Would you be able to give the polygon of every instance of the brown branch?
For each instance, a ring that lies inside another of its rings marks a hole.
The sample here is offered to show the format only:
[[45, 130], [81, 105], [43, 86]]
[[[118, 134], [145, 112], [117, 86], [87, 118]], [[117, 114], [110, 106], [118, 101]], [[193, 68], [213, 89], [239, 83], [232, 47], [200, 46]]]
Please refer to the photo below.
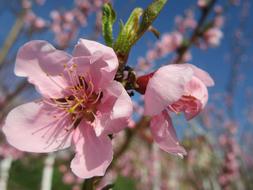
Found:
[[206, 7], [202, 9], [202, 13], [197, 25], [197, 26], [193, 32], [190, 38], [188, 43], [184, 45], [183, 45], [179, 48], [178, 49], [178, 56], [175, 62], [177, 64], [181, 63], [185, 54], [187, 51], [191, 46], [197, 40], [201, 33], [203, 25], [204, 25], [206, 20], [208, 16], [215, 4], [217, 0], [211, 0], [207, 7]]
[[18, 16], [17, 14], [17, 18], [14, 24], [11, 29], [11, 30], [4, 43], [0, 51], [0, 67], [4, 62], [4, 61], [9, 52], [11, 48], [15, 42], [22, 29], [24, 25], [24, 18], [26, 14], [26, 11], [23, 10]]
[[6, 99], [3, 101], [6, 102], [2, 105], [0, 105], [0, 111], [1, 109], [0, 118], [0, 122], [1, 122], [3, 118], [4, 118], [6, 113], [5, 114], [6, 109], [13, 101], [19, 94], [27, 88], [30, 87], [29, 83], [25, 80], [24, 80], [19, 83], [14, 91], [6, 96]]
[[94, 181], [96, 177], [92, 177], [94, 178], [85, 179], [82, 186], [82, 190], [93, 190], [94, 188]]

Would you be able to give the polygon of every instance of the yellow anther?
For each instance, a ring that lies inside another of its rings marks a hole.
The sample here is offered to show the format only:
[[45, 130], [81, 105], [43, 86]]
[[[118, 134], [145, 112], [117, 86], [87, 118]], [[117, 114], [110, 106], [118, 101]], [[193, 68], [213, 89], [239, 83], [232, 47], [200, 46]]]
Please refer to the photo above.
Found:
[[81, 101], [78, 101], [75, 105], [68, 109], [69, 114], [70, 113], [74, 113], [76, 108], [83, 103], [83, 100], [79, 100]]

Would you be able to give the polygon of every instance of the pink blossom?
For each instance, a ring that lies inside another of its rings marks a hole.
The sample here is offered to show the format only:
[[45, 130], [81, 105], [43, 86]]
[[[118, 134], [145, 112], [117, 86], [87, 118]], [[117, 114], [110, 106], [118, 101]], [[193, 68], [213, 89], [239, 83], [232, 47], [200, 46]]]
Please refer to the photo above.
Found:
[[139, 73], [145, 74], [143, 72], [147, 71], [146, 72], [152, 67], [151, 63], [144, 58], [143, 57], [139, 57], [137, 61], [137, 65], [136, 69], [138, 72]]
[[184, 63], [190, 61], [192, 59], [192, 55], [190, 51], [187, 51], [183, 54], [182, 59], [183, 64]]
[[221, 28], [224, 24], [224, 17], [221, 15], [217, 15], [214, 19], [214, 26], [218, 28]]
[[158, 54], [157, 54], [156, 50], [149, 50], [147, 53], [146, 58], [149, 62], [153, 62], [154, 60], [158, 58]]
[[42, 18], [41, 17], [37, 17], [37, 15], [35, 15], [35, 13], [31, 11], [27, 12], [27, 13], [25, 17], [25, 21], [26, 27], [28, 27], [32, 30], [40, 30], [45, 29], [46, 25], [47, 27], [47, 22]]
[[80, 39], [73, 52], [73, 56], [56, 49], [46, 41], [31, 41], [21, 47], [17, 55], [15, 70], [15, 75], [23, 77], [27, 77], [29, 82], [33, 84], [43, 97], [42, 99], [22, 105], [14, 109], [8, 114], [3, 130], [9, 143], [20, 150], [32, 152], [50, 152], [66, 148], [72, 145], [75, 147], [76, 154], [71, 163], [71, 170], [78, 176], [82, 178], [89, 178], [93, 176], [100, 176], [104, 175], [106, 169], [111, 162], [113, 154], [111, 141], [108, 135], [113, 133], [117, 133], [127, 126], [127, 123], [132, 111], [132, 105], [131, 100], [127, 93], [121, 84], [113, 80], [118, 66], [118, 62], [117, 57], [112, 49], [96, 42], [83, 39]]
[[[75, 7], [69, 10], [65, 11], [56, 11], [58, 10], [51, 11], [51, 14], [52, 22], [50, 27], [53, 32], [55, 36], [55, 39], [57, 43], [60, 48], [67, 48], [68, 46], [72, 41], [72, 40], [76, 38], [79, 31], [81, 27], [85, 27], [88, 23], [87, 22], [88, 16], [92, 14], [93, 13], [95, 13], [97, 18], [99, 19], [101, 15], [101, 7], [105, 1], [103, 0], [90, 1], [86, 0], [75, 0]], [[101, 29], [100, 22], [99, 24], [96, 20], [96, 32], [99, 32]]]
[[181, 45], [183, 41], [183, 37], [181, 33], [175, 31], [175, 32], [163, 34], [161, 40], [158, 41], [153, 48], [149, 50], [146, 54], [146, 58], [144, 60], [143, 58], [138, 60], [138, 62], [139, 66], [144, 65], [148, 65], [146, 64], [151, 63], [156, 60], [166, 56], [170, 53], [176, 50]]
[[194, 17], [194, 14], [192, 10], [188, 10], [187, 12], [186, 10], [184, 17], [180, 16], [176, 16], [175, 18], [175, 22], [178, 30], [180, 33], [184, 33], [189, 29], [194, 29], [196, 27], [197, 23]]
[[213, 28], [211, 28], [207, 30], [204, 34], [204, 38], [208, 45], [212, 46], [214, 47], [219, 45], [220, 43], [221, 38], [223, 37], [223, 33], [222, 32], [219, 28], [215, 27]]
[[24, 9], [28, 9], [31, 8], [32, 4], [30, 0], [22, 0], [22, 6]]
[[183, 37], [181, 33], [177, 32], [173, 32], [169, 34], [164, 34], [162, 37], [161, 41], [158, 44], [157, 42], [157, 47], [160, 52], [161, 55], [157, 55], [160, 57], [160, 56], [164, 56], [171, 52], [176, 50], [181, 44], [183, 40]]
[[197, 5], [198, 3], [198, 6], [202, 8], [207, 7], [207, 6], [210, 2], [210, 0], [198, 0]]
[[151, 125], [151, 132], [155, 141], [159, 145], [161, 149], [173, 154], [185, 154], [185, 150], [179, 145], [173, 125], [170, 117], [168, 111], [179, 113], [179, 112], [183, 112], [188, 120], [194, 117], [203, 109], [207, 102], [208, 96], [207, 86], [212, 86], [214, 83], [209, 74], [193, 65], [189, 64], [183, 64], [181, 65], [172, 65], [164, 66], [157, 70], [150, 78], [147, 84], [144, 99], [145, 104], [144, 109], [145, 116], [146, 115], [152, 116]]
[[38, 18], [36, 19], [34, 24], [35, 28], [40, 29], [41, 29], [45, 28], [46, 24], [46, 21], [41, 18]]
[[63, 164], [62, 163], [59, 167], [59, 171], [63, 173], [65, 173], [67, 171], [67, 167]]
[[63, 177], [63, 182], [66, 184], [73, 184], [75, 181], [75, 177], [72, 173], [68, 172], [64, 174]]

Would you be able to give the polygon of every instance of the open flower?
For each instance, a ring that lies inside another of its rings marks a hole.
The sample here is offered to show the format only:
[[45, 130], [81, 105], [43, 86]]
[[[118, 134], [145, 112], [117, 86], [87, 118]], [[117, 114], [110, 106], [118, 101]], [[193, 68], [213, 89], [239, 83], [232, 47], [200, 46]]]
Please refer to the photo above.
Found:
[[188, 120], [194, 117], [203, 109], [207, 102], [208, 96], [207, 86], [212, 86], [214, 83], [209, 74], [193, 65], [189, 64], [183, 64], [179, 65], [170, 65], [162, 67], [155, 72], [147, 76], [143, 76], [136, 81], [140, 86], [143, 93], [143, 90], [142, 82], [146, 83], [145, 89], [144, 102], [145, 102], [144, 113], [146, 115], [152, 116], [151, 125], [150, 123], [151, 132], [155, 141], [159, 145], [161, 149], [173, 154], [177, 154], [181, 155], [186, 153], [183, 147], [179, 145], [171, 119], [168, 113], [173, 112], [178, 113], [183, 112]]
[[36, 152], [49, 152], [66, 148], [72, 145], [75, 147], [76, 154], [71, 163], [72, 171], [81, 178], [87, 178], [104, 175], [106, 169], [111, 162], [113, 154], [111, 141], [108, 135], [118, 132], [127, 126], [127, 122], [132, 112], [132, 105], [131, 100], [127, 93], [121, 84], [113, 80], [118, 67], [118, 61], [114, 51], [110, 48], [96, 42], [82, 39], [81, 38], [75, 48], [72, 56], [62, 51], [56, 49], [50, 44], [45, 41], [33, 41], [29, 42], [20, 48], [16, 59], [15, 74], [22, 77], [27, 77], [29, 82], [33, 84], [43, 97], [42, 99], [22, 105], [14, 109], [8, 114], [3, 130], [9, 143], [15, 147], [23, 151]]

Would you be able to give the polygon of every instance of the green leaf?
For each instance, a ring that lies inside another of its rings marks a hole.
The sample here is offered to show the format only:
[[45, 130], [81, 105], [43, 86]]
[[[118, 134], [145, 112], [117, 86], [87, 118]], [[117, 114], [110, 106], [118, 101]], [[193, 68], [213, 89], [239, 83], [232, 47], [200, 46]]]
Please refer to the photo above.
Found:
[[135, 8], [132, 12], [129, 18], [126, 23], [127, 24], [122, 24], [122, 21], [120, 27], [121, 29], [117, 39], [114, 45], [114, 49], [116, 52], [123, 53], [128, 53], [132, 45], [132, 42], [135, 40], [137, 32], [138, 32], [139, 28], [139, 21], [141, 16], [143, 12], [143, 9], [139, 8]]
[[102, 10], [103, 11], [102, 20], [102, 34], [104, 38], [106, 45], [112, 47], [113, 43], [113, 25], [115, 22], [116, 18], [116, 14], [112, 7], [110, 3], [105, 3]]
[[141, 17], [143, 13], [143, 9], [141, 8], [135, 8], [132, 12], [126, 24], [125, 25], [125, 31], [130, 38], [133, 36], [136, 36], [136, 33], [139, 29], [139, 23], [140, 17]]
[[150, 27], [153, 22], [157, 17], [164, 6], [166, 4], [167, 0], [154, 0], [145, 10], [143, 14], [142, 20], [140, 26], [140, 30], [138, 32], [139, 36], [140, 36]]
[[33, 159], [29, 160], [25, 157], [22, 161], [18, 160], [14, 162], [13, 163], [11, 168], [10, 173], [8, 184], [8, 189], [28, 190], [40, 189], [41, 179], [42, 176], [43, 162], [44, 161], [36, 159], [38, 160]]
[[116, 53], [119, 61], [119, 69], [121, 73], [127, 61], [129, 54], [130, 51], [132, 47], [142, 36], [146, 31], [150, 29], [150, 31], [154, 33], [158, 38], [159, 36], [159, 32], [155, 29], [151, 27], [152, 22], [154, 21], [159, 14], [162, 9], [167, 1], [168, 0], [154, 0], [148, 7], [144, 12], [142, 8], [135, 8], [132, 12], [129, 18], [125, 24], [121, 23], [120, 27], [120, 31], [116, 40], [112, 47]]

